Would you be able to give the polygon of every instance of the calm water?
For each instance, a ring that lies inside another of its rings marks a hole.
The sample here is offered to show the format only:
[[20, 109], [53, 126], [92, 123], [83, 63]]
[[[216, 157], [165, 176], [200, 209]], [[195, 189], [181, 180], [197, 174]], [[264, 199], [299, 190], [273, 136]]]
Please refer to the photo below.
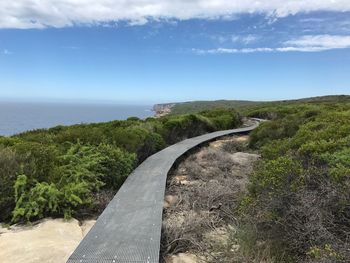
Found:
[[141, 118], [152, 117], [154, 113], [150, 110], [152, 106], [146, 106], [103, 104], [87, 104], [53, 103], [34, 103], [12, 102], [0, 102], [0, 135], [11, 135], [25, 131], [41, 128], [47, 128], [59, 125], [67, 125], [83, 123], [87, 123], [102, 122], [114, 120], [123, 120], [129, 117], [134, 116]]

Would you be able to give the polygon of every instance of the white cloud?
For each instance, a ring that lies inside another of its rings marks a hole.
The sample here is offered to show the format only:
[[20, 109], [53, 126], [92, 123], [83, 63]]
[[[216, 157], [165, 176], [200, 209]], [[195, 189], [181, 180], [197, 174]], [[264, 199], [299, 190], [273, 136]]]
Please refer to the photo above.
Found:
[[333, 49], [346, 48], [350, 48], [350, 36], [328, 35], [306, 35], [306, 36], [299, 37], [301, 38], [291, 40], [284, 43], [287, 48], [292, 49], [294, 48], [297, 49], [315, 51], [319, 51]]
[[231, 38], [232, 42], [236, 42], [241, 43], [247, 45], [253, 43], [257, 41], [259, 37], [258, 37], [254, 35], [238, 36], [240, 35], [233, 35]]
[[64, 27], [71, 26], [75, 24], [99, 24], [113, 21], [126, 20], [135, 25], [141, 25], [145, 23], [150, 19], [166, 19], [171, 18], [183, 20], [193, 18], [222, 19], [233, 18], [236, 14], [245, 13], [262, 13], [276, 17], [281, 17], [301, 12], [324, 11], [340, 11], [338, 12], [350, 11], [350, 0], [263, 0], [259, 1], [253, 0], [18, 0], [14, 1], [8, 0], [2, 0], [0, 3], [0, 28], [34, 28], [55, 27]]
[[198, 54], [230, 54], [245, 53], [268, 52], [317, 52], [335, 49], [339, 49], [350, 48], [350, 36], [328, 35], [307, 35], [296, 39], [285, 41], [280, 47], [268, 48], [270, 47], [247, 48], [240, 49], [232, 48], [220, 48], [204, 50], [202, 49], [193, 49], [192, 51]]
[[200, 49], [192, 49], [193, 52], [201, 55], [208, 54], [232, 54], [247, 53], [266, 52], [272, 52], [276, 50], [272, 48], [245, 48], [241, 49], [229, 48], [217, 48], [215, 49], [210, 49], [206, 50]]
[[11, 55], [14, 53], [12, 52], [7, 49], [3, 49], [1, 53], [4, 55]]
[[247, 45], [251, 44], [257, 41], [260, 37], [255, 35], [250, 34], [248, 35], [214, 35], [210, 36], [211, 39], [219, 43], [219, 44], [230, 43], [240, 44]]

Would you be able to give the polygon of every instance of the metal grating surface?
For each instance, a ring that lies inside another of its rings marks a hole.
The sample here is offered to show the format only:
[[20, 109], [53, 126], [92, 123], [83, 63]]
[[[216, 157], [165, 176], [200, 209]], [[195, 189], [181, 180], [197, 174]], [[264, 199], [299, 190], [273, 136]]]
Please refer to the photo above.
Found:
[[176, 160], [189, 150], [201, 144], [223, 136], [238, 133], [246, 133], [256, 128], [260, 124], [258, 123], [248, 127], [216, 132], [185, 140], [169, 147], [151, 156], [138, 167], [133, 172], [126, 181], [101, 215], [93, 227], [70, 257], [67, 263], [112, 263], [116, 262], [125, 263], [159, 263], [159, 258], [163, 204], [167, 175]]

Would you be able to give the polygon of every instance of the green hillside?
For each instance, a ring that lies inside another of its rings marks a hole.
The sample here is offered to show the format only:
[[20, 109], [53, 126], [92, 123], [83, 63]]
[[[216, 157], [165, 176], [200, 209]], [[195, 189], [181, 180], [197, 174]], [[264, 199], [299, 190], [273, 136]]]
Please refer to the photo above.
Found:
[[258, 102], [249, 101], [233, 100], [220, 100], [216, 101], [195, 101], [191, 102], [175, 103], [175, 104], [171, 109], [171, 114], [177, 114], [194, 113], [199, 112], [205, 110], [216, 108], [240, 108], [255, 105], [260, 103]]
[[171, 109], [171, 114], [177, 114], [194, 113], [199, 112], [205, 110], [216, 108], [235, 108], [239, 110], [244, 110], [246, 109], [251, 110], [254, 106], [258, 108], [265, 105], [280, 105], [298, 103], [326, 103], [345, 102], [350, 100], [350, 96], [342, 95], [336, 95], [332, 96], [323, 96], [307, 98], [300, 99], [294, 100], [286, 100], [266, 102], [237, 100], [228, 100], [206, 101], [195, 101], [178, 103], [174, 103], [174, 105]]

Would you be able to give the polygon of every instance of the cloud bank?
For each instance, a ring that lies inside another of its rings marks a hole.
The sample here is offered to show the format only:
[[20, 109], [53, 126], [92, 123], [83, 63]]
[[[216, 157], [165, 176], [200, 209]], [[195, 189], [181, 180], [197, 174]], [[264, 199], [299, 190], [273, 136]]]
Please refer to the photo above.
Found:
[[281, 46], [272, 48], [268, 47], [246, 48], [239, 49], [233, 48], [220, 48], [204, 50], [202, 49], [193, 49], [192, 51], [198, 54], [234, 54], [245, 53], [268, 52], [317, 52], [335, 49], [339, 49], [350, 48], [350, 36], [328, 35], [306, 35], [299, 38], [283, 42]]
[[263, 0], [259, 1], [253, 0], [15, 0], [4, 0], [0, 2], [0, 28], [19, 28], [24, 29], [28, 28], [63, 27], [67, 27], [79, 24], [87, 25], [101, 24], [123, 20], [127, 21], [132, 25], [137, 25], [144, 24], [151, 19], [176, 19], [183, 20], [195, 18], [216, 19], [221, 18], [225, 18], [242, 13], [258, 13], [265, 14], [272, 17], [282, 17], [302, 12], [323, 11], [334, 11], [341, 12], [350, 11], [350, 0]]

